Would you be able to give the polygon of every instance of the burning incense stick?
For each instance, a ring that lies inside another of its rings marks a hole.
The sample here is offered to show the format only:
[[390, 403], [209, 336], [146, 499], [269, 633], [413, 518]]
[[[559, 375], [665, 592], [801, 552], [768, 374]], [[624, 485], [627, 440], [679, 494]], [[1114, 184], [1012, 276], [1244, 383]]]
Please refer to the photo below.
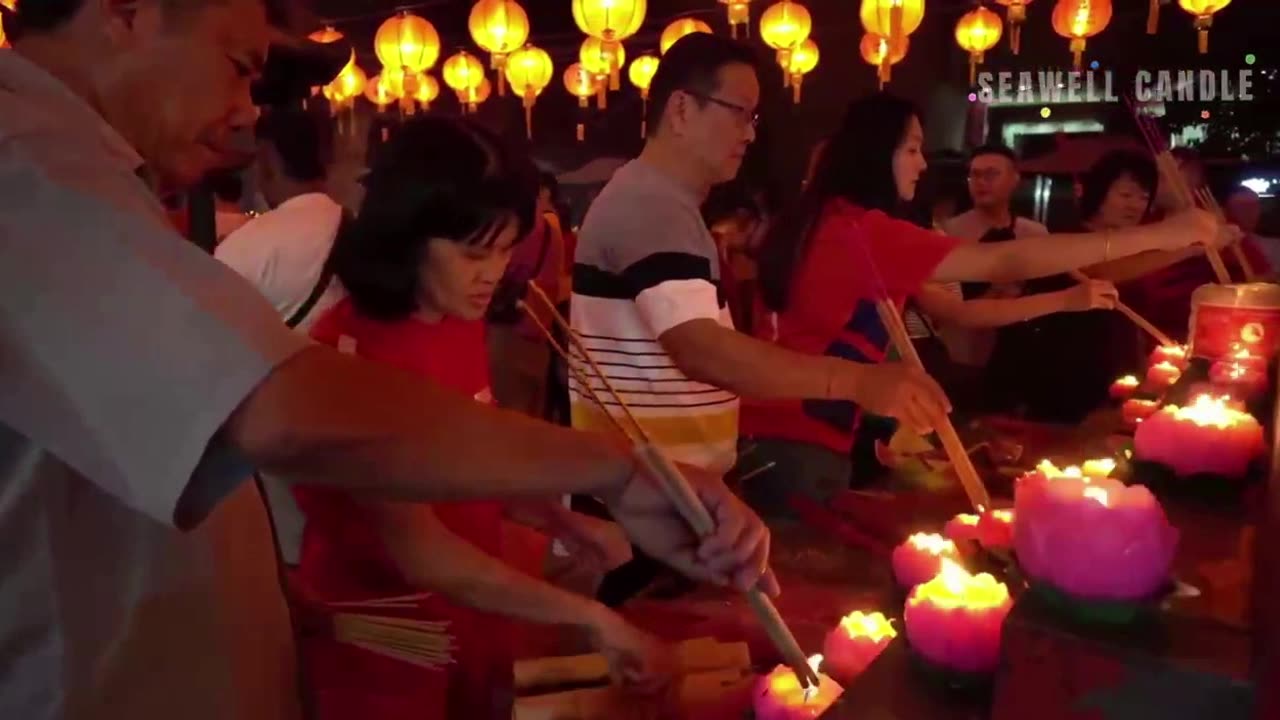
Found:
[[[653, 477], [661, 482], [664, 492], [699, 538], [715, 533], [714, 520], [678, 467], [655, 445], [624, 399], [602, 371], [581, 339], [545, 293], [535, 282], [529, 281], [530, 294], [538, 298], [552, 319], [565, 334], [573, 348], [593, 371], [631, 426], [633, 432], [628, 432], [618, 418], [610, 412], [587, 378], [585, 382], [579, 374], [580, 368], [572, 369], [583, 388], [604, 411], [620, 432], [632, 442], [638, 458]], [[783, 619], [768, 597], [758, 587], [746, 592], [747, 601], [777, 650], [805, 687], [818, 685], [818, 677], [808, 663], [806, 656]], [[548, 330], [536, 317], [526, 302], [522, 307], [553, 345], [565, 358], [570, 368], [574, 368], [574, 356], [568, 354], [560, 344], [552, 339]]]
[[[1148, 333], [1162, 346], [1169, 346], [1176, 345], [1175, 341], [1153, 324], [1124, 303], [1117, 299], [1115, 309], [1130, 320], [1141, 329]], [[1090, 281], [1089, 277], [1079, 270], [1069, 272], [1071, 278], [1082, 283]]]

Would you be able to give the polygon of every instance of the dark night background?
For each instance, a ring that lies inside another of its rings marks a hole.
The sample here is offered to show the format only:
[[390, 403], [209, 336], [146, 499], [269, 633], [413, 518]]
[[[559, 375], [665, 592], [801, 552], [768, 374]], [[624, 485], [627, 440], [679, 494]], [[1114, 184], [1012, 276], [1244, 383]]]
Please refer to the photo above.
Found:
[[[1089, 40], [1084, 62], [1096, 61], [1127, 79], [1138, 69], [1245, 68], [1245, 54], [1255, 54], [1255, 102], [1234, 109], [1199, 104], [1168, 108], [1170, 120], [1199, 120], [1200, 111], [1210, 108], [1221, 129], [1228, 118], [1250, 140], [1255, 160], [1264, 154], [1260, 138], [1271, 138], [1280, 124], [1279, 93], [1257, 79], [1280, 65], [1280, 3], [1276, 0], [1236, 0], [1215, 17], [1208, 55], [1198, 55], [1191, 17], [1174, 4], [1163, 7], [1158, 35], [1146, 35], [1147, 1], [1116, 0], [1112, 22], [1101, 34]], [[813, 18], [812, 36], [822, 52], [818, 68], [805, 79], [803, 103], [793, 106], [768, 48], [756, 37], [758, 20], [770, 0], [753, 1], [750, 43], [759, 48], [765, 73], [760, 137], [743, 170], [744, 179], [784, 195], [797, 185], [813, 143], [836, 125], [848, 100], [876, 89], [875, 72], [857, 53], [862, 33], [856, 0], [804, 0]], [[623, 91], [610, 94], [608, 110], [581, 111], [559, 80], [564, 68], [575, 60], [583, 37], [573, 21], [568, 0], [523, 0], [532, 25], [531, 41], [549, 52], [556, 66], [555, 79], [539, 99], [534, 112], [534, 149], [539, 158], [565, 170], [601, 155], [631, 156], [639, 150], [640, 97], [623, 76]], [[943, 161], [965, 149], [965, 116], [969, 113], [966, 54], [954, 43], [954, 22], [975, 4], [970, 0], [927, 0], [924, 23], [912, 36], [907, 58], [894, 68], [889, 89], [914, 100], [924, 109], [930, 148]], [[430, 19], [442, 36], [442, 59], [462, 47], [475, 51], [465, 25], [472, 3], [467, 0], [433, 0], [408, 4], [379, 0], [313, 0], [316, 17], [333, 23], [355, 44], [362, 65], [372, 76], [379, 66], [370, 46], [378, 25], [400, 7]], [[1020, 57], [1010, 54], [1006, 35], [986, 59], [987, 70], [1069, 69], [1068, 41], [1052, 32], [1050, 17], [1055, 0], [1036, 0], [1029, 5]], [[682, 16], [699, 16], [718, 33], [728, 33], [723, 6], [713, 0], [650, 0], [643, 30], [625, 43], [628, 59], [657, 48], [659, 32], [671, 21]], [[513, 137], [523, 137], [523, 116], [517, 98], [493, 96], [480, 108], [479, 118]], [[1132, 123], [1121, 105], [1056, 108], [1055, 119], [1085, 113], [1101, 120], [1110, 132], [1130, 133]], [[1239, 150], [1239, 137], [1232, 143], [1217, 142], [1229, 132], [1209, 141], [1207, 151]], [[578, 144], [573, 135], [579, 118], [585, 118], [587, 142]], [[1002, 112], [1021, 118], [1039, 112], [1037, 107]], [[444, 99], [443, 110], [457, 107], [451, 98]]]

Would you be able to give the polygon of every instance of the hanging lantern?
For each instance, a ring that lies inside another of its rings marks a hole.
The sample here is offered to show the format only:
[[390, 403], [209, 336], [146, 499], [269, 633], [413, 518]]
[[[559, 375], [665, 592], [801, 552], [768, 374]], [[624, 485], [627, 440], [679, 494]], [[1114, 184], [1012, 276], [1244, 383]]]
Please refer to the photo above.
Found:
[[599, 84], [597, 97], [599, 109], [604, 109], [607, 105], [607, 90], [617, 90], [620, 70], [625, 63], [625, 51], [621, 43], [603, 41], [594, 37], [587, 37], [580, 48], [579, 60], [584, 69], [597, 75], [601, 80]]
[[1052, 13], [1052, 26], [1059, 35], [1071, 40], [1070, 47], [1074, 60], [1074, 69], [1080, 70], [1087, 39], [1102, 31], [1109, 24], [1112, 14], [1112, 6], [1110, 0], [1059, 0]]
[[1152, 35], [1156, 34], [1158, 30], [1160, 6], [1164, 2], [1169, 0], [1149, 0], [1149, 6], [1146, 31], [1148, 35]]
[[433, 67], [439, 58], [440, 48], [440, 37], [433, 25], [425, 19], [407, 12], [403, 12], [385, 21], [378, 29], [374, 38], [375, 53], [384, 68], [404, 70], [421, 73]]
[[1010, 47], [1013, 54], [1018, 55], [1020, 51], [1021, 28], [1026, 19], [1026, 6], [1034, 0], [996, 0], [997, 3], [1007, 7], [1007, 19], [1010, 29]]
[[1213, 15], [1227, 6], [1232, 0], [1178, 0], [1180, 7], [1195, 18], [1195, 27], [1198, 33], [1198, 47], [1200, 55], [1208, 52], [1208, 32], [1211, 27]]
[[3, 17], [4, 16], [0, 15], [0, 48], [8, 48], [8, 43], [5, 34], [3, 24]]
[[572, 14], [577, 25], [584, 34], [611, 42], [621, 42], [635, 34], [643, 24], [647, 4], [646, 0], [572, 0]]
[[308, 40], [322, 44], [330, 44], [344, 38], [344, 35], [331, 26], [325, 26], [325, 27], [308, 35]]
[[529, 35], [530, 27], [527, 15], [521, 6], [513, 0], [480, 0], [473, 7], [470, 13], [468, 25], [471, 36], [478, 46], [490, 54], [491, 66], [496, 72], [499, 96], [505, 95], [505, 81], [503, 70], [508, 55], [526, 43]]
[[346, 104], [363, 93], [368, 83], [367, 76], [359, 66], [353, 64], [348, 66], [328, 85], [324, 89], [324, 96], [337, 106]]
[[920, 27], [924, 14], [924, 0], [862, 0], [860, 11], [860, 18], [866, 32], [883, 36], [895, 42], [902, 38], [911, 34]]
[[387, 106], [400, 99], [393, 84], [384, 81], [384, 76], [380, 75], [369, 79], [364, 90], [364, 97], [375, 105], [379, 112], [383, 112]]
[[816, 68], [819, 60], [819, 50], [815, 42], [810, 38], [807, 39], [789, 55], [789, 63], [783, 67], [784, 74], [788, 76], [790, 84], [793, 90], [793, 102], [799, 104], [801, 97], [801, 85], [804, 76]]
[[731, 37], [735, 39], [738, 37], [738, 30], [739, 26], [748, 28], [749, 33], [750, 13], [749, 0], [719, 0], [720, 3], [726, 6], [727, 18], [731, 33]]
[[[579, 63], [574, 63], [567, 68], [563, 75], [563, 81], [568, 92], [578, 98], [580, 109], [588, 108], [588, 100], [598, 92], [598, 86], [602, 81], [601, 77], [585, 68]], [[585, 134], [584, 124], [580, 116], [576, 128], [576, 136], [578, 141], [583, 141]]]
[[[785, 67], [789, 64], [789, 56], [794, 49], [798, 48], [809, 35], [811, 30], [811, 16], [804, 6], [790, 0], [783, 0], [766, 9], [760, 20], [760, 36], [764, 42], [776, 51], [779, 64]], [[784, 73], [784, 85], [790, 81]]]
[[976, 68], [983, 60], [984, 53], [995, 46], [1002, 34], [1002, 22], [998, 15], [983, 6], [979, 6], [962, 16], [956, 25], [955, 32], [956, 40], [960, 47], [969, 53], [969, 82], [971, 86], [976, 83]]
[[485, 72], [484, 67], [476, 57], [465, 51], [460, 51], [447, 59], [442, 67], [442, 76], [446, 85], [455, 91], [461, 103], [466, 111], [474, 111], [475, 107], [467, 101], [471, 94], [485, 81]]
[[550, 83], [554, 69], [550, 56], [543, 50], [530, 44], [511, 54], [508, 60], [505, 71], [512, 90], [522, 98], [525, 110], [527, 135], [531, 140], [532, 128], [532, 109], [537, 97]]
[[891, 42], [888, 38], [874, 34], [868, 33], [861, 38], [859, 50], [862, 58], [869, 64], [878, 68], [879, 85], [881, 90], [890, 79], [890, 70], [891, 66], [903, 60], [907, 53], [909, 42], [905, 36], [897, 43]]
[[429, 110], [431, 103], [439, 96], [440, 88], [438, 81], [432, 76], [424, 74], [420, 76], [414, 93], [412, 99], [416, 101], [423, 110]]
[[459, 99], [466, 104], [468, 111], [473, 113], [477, 111], [478, 105], [483, 103], [491, 94], [492, 90], [492, 86], [486, 76], [477, 87], [468, 90], [460, 94]]
[[647, 100], [652, 79], [656, 73], [660, 61], [656, 56], [645, 54], [632, 61], [628, 73], [630, 82], [639, 90], [642, 100], [641, 138], [647, 137]]
[[674, 43], [684, 36], [695, 33], [709, 33], [713, 32], [708, 24], [695, 18], [681, 18], [670, 23], [662, 32], [659, 43], [660, 54], [665, 54]]

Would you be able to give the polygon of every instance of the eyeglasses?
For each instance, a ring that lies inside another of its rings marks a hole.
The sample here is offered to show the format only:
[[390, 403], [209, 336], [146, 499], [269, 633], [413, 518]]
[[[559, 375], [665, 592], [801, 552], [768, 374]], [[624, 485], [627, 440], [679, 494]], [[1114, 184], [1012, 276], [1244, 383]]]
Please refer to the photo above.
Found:
[[706, 94], [691, 90], [685, 89], [683, 91], [691, 96], [731, 111], [743, 126], [749, 125], [754, 128], [758, 126], [759, 120], [759, 113], [741, 105]]
[[990, 169], [986, 170], [970, 171], [967, 178], [971, 181], [977, 181], [990, 182], [1000, 177], [1001, 171], [997, 169]]

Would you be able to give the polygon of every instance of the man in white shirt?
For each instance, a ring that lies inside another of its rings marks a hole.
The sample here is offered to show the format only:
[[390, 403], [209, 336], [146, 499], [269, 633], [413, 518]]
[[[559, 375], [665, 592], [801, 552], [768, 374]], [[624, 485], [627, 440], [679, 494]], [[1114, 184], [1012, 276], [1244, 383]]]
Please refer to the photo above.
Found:
[[[1021, 181], [1015, 153], [1006, 146], [990, 144], [976, 148], [971, 155], [968, 177], [968, 187], [974, 208], [941, 223], [941, 229], [945, 234], [972, 242], [991, 242], [1047, 234], [1046, 227], [1028, 218], [1015, 216], [1012, 211], [1012, 198]], [[958, 364], [979, 367], [985, 365], [990, 356], [995, 336], [994, 330], [977, 330], [946, 326], [941, 329], [940, 336], [946, 344], [951, 359]], [[995, 287], [977, 283], [964, 284], [965, 298], [986, 297], [1018, 297], [1019, 289], [1016, 285]]]
[[332, 156], [333, 133], [327, 117], [295, 108], [269, 110], [258, 120], [255, 129], [258, 145], [255, 169], [262, 194], [272, 209], [233, 232], [215, 249], [215, 256], [251, 282], [274, 305], [288, 324], [303, 330], [341, 298], [341, 289], [325, 268], [343, 215], [343, 208], [325, 192]]

